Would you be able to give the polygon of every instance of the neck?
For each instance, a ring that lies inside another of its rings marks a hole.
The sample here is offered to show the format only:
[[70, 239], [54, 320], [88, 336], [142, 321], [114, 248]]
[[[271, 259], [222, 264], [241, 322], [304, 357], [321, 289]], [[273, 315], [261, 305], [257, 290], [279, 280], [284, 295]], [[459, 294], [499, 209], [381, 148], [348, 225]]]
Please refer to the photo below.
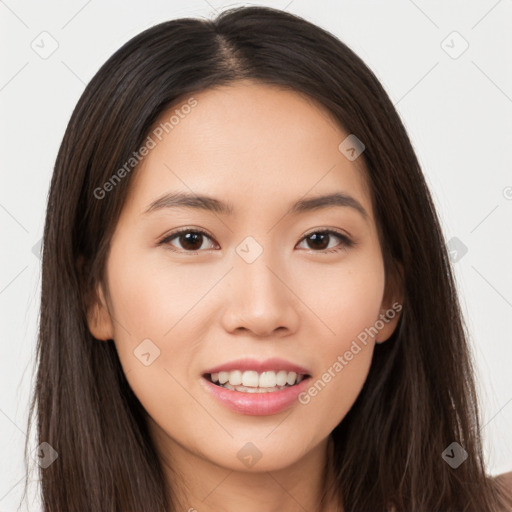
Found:
[[162, 460], [165, 476], [179, 510], [190, 512], [216, 512], [220, 510], [227, 512], [259, 512], [263, 509], [267, 512], [295, 512], [299, 509], [320, 512], [342, 512], [341, 506], [337, 504], [337, 497], [333, 490], [333, 476], [328, 463], [332, 458], [332, 438], [328, 437], [290, 466], [268, 470], [257, 471], [257, 463], [253, 468], [246, 471], [219, 466], [197, 453], [193, 453], [157, 429], [152, 434]]

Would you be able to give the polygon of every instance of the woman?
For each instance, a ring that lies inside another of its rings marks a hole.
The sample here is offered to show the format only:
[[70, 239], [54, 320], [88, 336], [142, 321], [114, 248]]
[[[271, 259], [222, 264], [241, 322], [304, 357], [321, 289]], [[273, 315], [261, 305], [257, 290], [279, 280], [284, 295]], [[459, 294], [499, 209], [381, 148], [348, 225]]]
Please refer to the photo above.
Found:
[[31, 413], [37, 408], [38, 441], [52, 447], [40, 468], [44, 511], [310, 510], [333, 511], [498, 511], [512, 506], [511, 485], [485, 475], [474, 378], [467, 339], [438, 218], [412, 146], [394, 107], [376, 77], [350, 49], [331, 34], [296, 16], [270, 8], [246, 7], [223, 12], [215, 20], [179, 19], [156, 25], [130, 40], [105, 63], [85, 90], [71, 118], [58, 155], [50, 190], [43, 245], [43, 270], [37, 382]]

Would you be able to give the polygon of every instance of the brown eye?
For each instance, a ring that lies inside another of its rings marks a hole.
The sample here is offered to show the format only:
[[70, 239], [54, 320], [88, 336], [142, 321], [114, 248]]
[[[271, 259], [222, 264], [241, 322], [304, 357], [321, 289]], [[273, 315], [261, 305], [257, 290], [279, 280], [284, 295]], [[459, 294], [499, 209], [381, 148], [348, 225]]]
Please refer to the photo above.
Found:
[[320, 250], [324, 250], [328, 247], [331, 235], [324, 233], [315, 233], [310, 235], [305, 239], [312, 244], [312, 248]]
[[[324, 230], [322, 231], [317, 231], [306, 235], [303, 239], [307, 244], [309, 248], [316, 252], [337, 252], [346, 249], [354, 244], [349, 238], [342, 234], [332, 230]], [[329, 246], [330, 242], [335, 237], [343, 243], [336, 246]]]
[[170, 242], [176, 240], [182, 246], [177, 248], [178, 250], [182, 250], [185, 252], [193, 252], [201, 250], [201, 248], [205, 239], [211, 240], [209, 236], [204, 231], [189, 229], [183, 229], [172, 234], [162, 240], [161, 244], [168, 244], [175, 248], [176, 246]]
[[[173, 233], [168, 236], [159, 243], [162, 245], [168, 245], [177, 252], [197, 252], [206, 249], [213, 249], [213, 244], [209, 247], [203, 247], [204, 240], [212, 240], [210, 236], [204, 231], [197, 229], [184, 228]], [[346, 236], [333, 230], [323, 230], [310, 233], [301, 240], [307, 242], [308, 248], [315, 252], [323, 252], [325, 253], [336, 252], [347, 249], [356, 244]], [[331, 245], [331, 241], [336, 238], [342, 242], [335, 245]], [[175, 241], [180, 245], [177, 247], [173, 242]]]

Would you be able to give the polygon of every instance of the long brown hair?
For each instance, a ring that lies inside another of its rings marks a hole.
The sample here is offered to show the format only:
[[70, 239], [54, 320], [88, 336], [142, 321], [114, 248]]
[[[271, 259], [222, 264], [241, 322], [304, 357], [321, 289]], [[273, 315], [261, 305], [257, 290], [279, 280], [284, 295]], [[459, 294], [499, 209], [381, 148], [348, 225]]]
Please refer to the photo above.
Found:
[[[286, 87], [320, 103], [347, 132], [355, 134], [366, 145], [362, 157], [372, 197], [387, 276], [400, 275], [404, 308], [397, 328], [388, 342], [376, 345], [369, 375], [353, 407], [332, 433], [332, 486], [325, 491], [338, 497], [346, 512], [383, 511], [392, 504], [397, 512], [464, 511], [492, 512], [505, 505], [505, 497], [485, 472], [472, 359], [439, 220], [412, 145], [393, 104], [374, 74], [348, 46], [326, 31], [295, 15], [266, 7], [242, 7], [223, 11], [215, 20], [178, 19], [152, 26], [129, 41], [108, 59], [86, 87], [69, 121], [56, 161], [49, 194], [42, 250], [42, 289], [37, 357], [37, 377], [29, 417], [29, 427], [37, 410], [37, 442], [47, 442], [59, 455], [47, 468], [39, 468], [44, 511], [169, 512], [177, 509], [172, 488], [166, 480], [146, 427], [143, 408], [128, 385], [113, 343], [95, 341], [88, 328], [86, 314], [96, 284], [103, 280], [108, 246], [136, 167], [129, 168], [102, 199], [97, 192], [138, 151], [158, 117], [179, 99], [206, 89], [245, 79]], [[467, 452], [467, 459], [455, 469], [441, 455], [455, 441]]]

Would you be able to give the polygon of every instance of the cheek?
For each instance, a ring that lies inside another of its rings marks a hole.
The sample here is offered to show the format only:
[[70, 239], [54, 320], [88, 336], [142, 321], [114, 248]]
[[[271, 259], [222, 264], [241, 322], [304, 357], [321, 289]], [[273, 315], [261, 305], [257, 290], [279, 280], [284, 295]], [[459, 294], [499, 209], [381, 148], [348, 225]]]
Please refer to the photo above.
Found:
[[[186, 266], [166, 261], [160, 253], [159, 258], [152, 258], [131, 248], [123, 255], [120, 251], [112, 252], [108, 273], [112, 303], [111, 313], [114, 319], [115, 345], [125, 374], [138, 398], [149, 412], [154, 402], [155, 407], [162, 406], [162, 402], [167, 396], [173, 405], [190, 405], [190, 397], [179, 384], [191, 377], [186, 373], [191, 367], [190, 362], [198, 347], [198, 341], [204, 338], [205, 326], [210, 325], [203, 319], [202, 299], [225, 271], [212, 272], [211, 266], [197, 267], [192, 273]], [[117, 247], [124, 246], [120, 242]]]
[[310, 281], [302, 293], [311, 298], [311, 309], [317, 313], [321, 323], [322, 336], [318, 337], [318, 322], [314, 325], [316, 334], [312, 339], [318, 340], [318, 360], [321, 365], [317, 370], [317, 374], [301, 399], [301, 403], [315, 411], [314, 416], [324, 418], [331, 428], [335, 427], [347, 413], [357, 398], [367, 377], [373, 354], [375, 332], [371, 329], [378, 320], [384, 288], [384, 269], [377, 252], [372, 257], [355, 260], [353, 265], [341, 266], [334, 280], [332, 271], [323, 277], [316, 274], [316, 287]]
[[345, 416], [356, 400], [367, 378], [373, 354], [374, 342], [370, 335], [369, 327], [373, 325], [377, 317], [378, 305], [378, 296], [370, 296], [361, 290], [357, 290], [350, 296], [350, 300], [343, 298], [337, 302], [336, 307], [329, 303], [330, 311], [325, 315], [326, 322], [335, 334], [328, 332], [321, 338], [317, 352], [318, 364], [312, 382], [299, 401], [311, 411], [311, 418], [323, 418], [327, 428], [332, 430]]
[[297, 282], [298, 295], [303, 298], [305, 303], [318, 319], [314, 326], [317, 331], [315, 339], [321, 334], [323, 347], [326, 353], [330, 353], [334, 350], [347, 350], [351, 340], [355, 338], [366, 329], [375, 324], [379, 316], [384, 291], [385, 279], [383, 263], [377, 251], [362, 251], [347, 258], [338, 265], [329, 267], [309, 266], [300, 270], [299, 275], [308, 277]]
[[152, 248], [149, 254], [133, 249], [125, 251], [130, 254], [125, 256], [113, 253], [109, 270], [109, 280], [111, 284], [112, 301], [115, 306], [113, 313], [120, 325], [114, 327], [122, 338], [129, 332], [133, 342], [140, 338], [152, 337], [168, 344], [176, 334], [194, 315], [194, 310], [215, 281], [210, 268], [197, 266], [192, 272], [185, 262], [181, 265], [175, 261], [165, 259], [165, 248]]
[[330, 355], [322, 373], [314, 377], [309, 386], [299, 397], [299, 401], [304, 407], [307, 412], [305, 422], [317, 422], [321, 418], [323, 424], [322, 428], [327, 432], [332, 431], [344, 418], [356, 400], [366, 380], [371, 361], [374, 346], [359, 344], [359, 348], [354, 344], [348, 351], [340, 345], [340, 350]]
[[208, 281], [203, 279], [204, 290], [199, 290], [193, 285], [200, 280], [194, 276], [191, 283], [190, 275], [179, 268], [158, 266], [131, 251], [130, 258], [117, 254], [117, 264], [109, 266], [109, 278], [112, 303], [116, 306], [113, 310], [116, 349], [125, 375], [131, 388], [150, 417], [158, 418], [159, 423], [170, 425], [175, 423], [175, 411], [180, 410], [201, 415], [200, 411], [195, 409], [184, 378], [184, 372], [190, 365], [190, 359], [194, 346], [194, 340], [199, 338], [191, 327], [192, 307], [207, 290]]

